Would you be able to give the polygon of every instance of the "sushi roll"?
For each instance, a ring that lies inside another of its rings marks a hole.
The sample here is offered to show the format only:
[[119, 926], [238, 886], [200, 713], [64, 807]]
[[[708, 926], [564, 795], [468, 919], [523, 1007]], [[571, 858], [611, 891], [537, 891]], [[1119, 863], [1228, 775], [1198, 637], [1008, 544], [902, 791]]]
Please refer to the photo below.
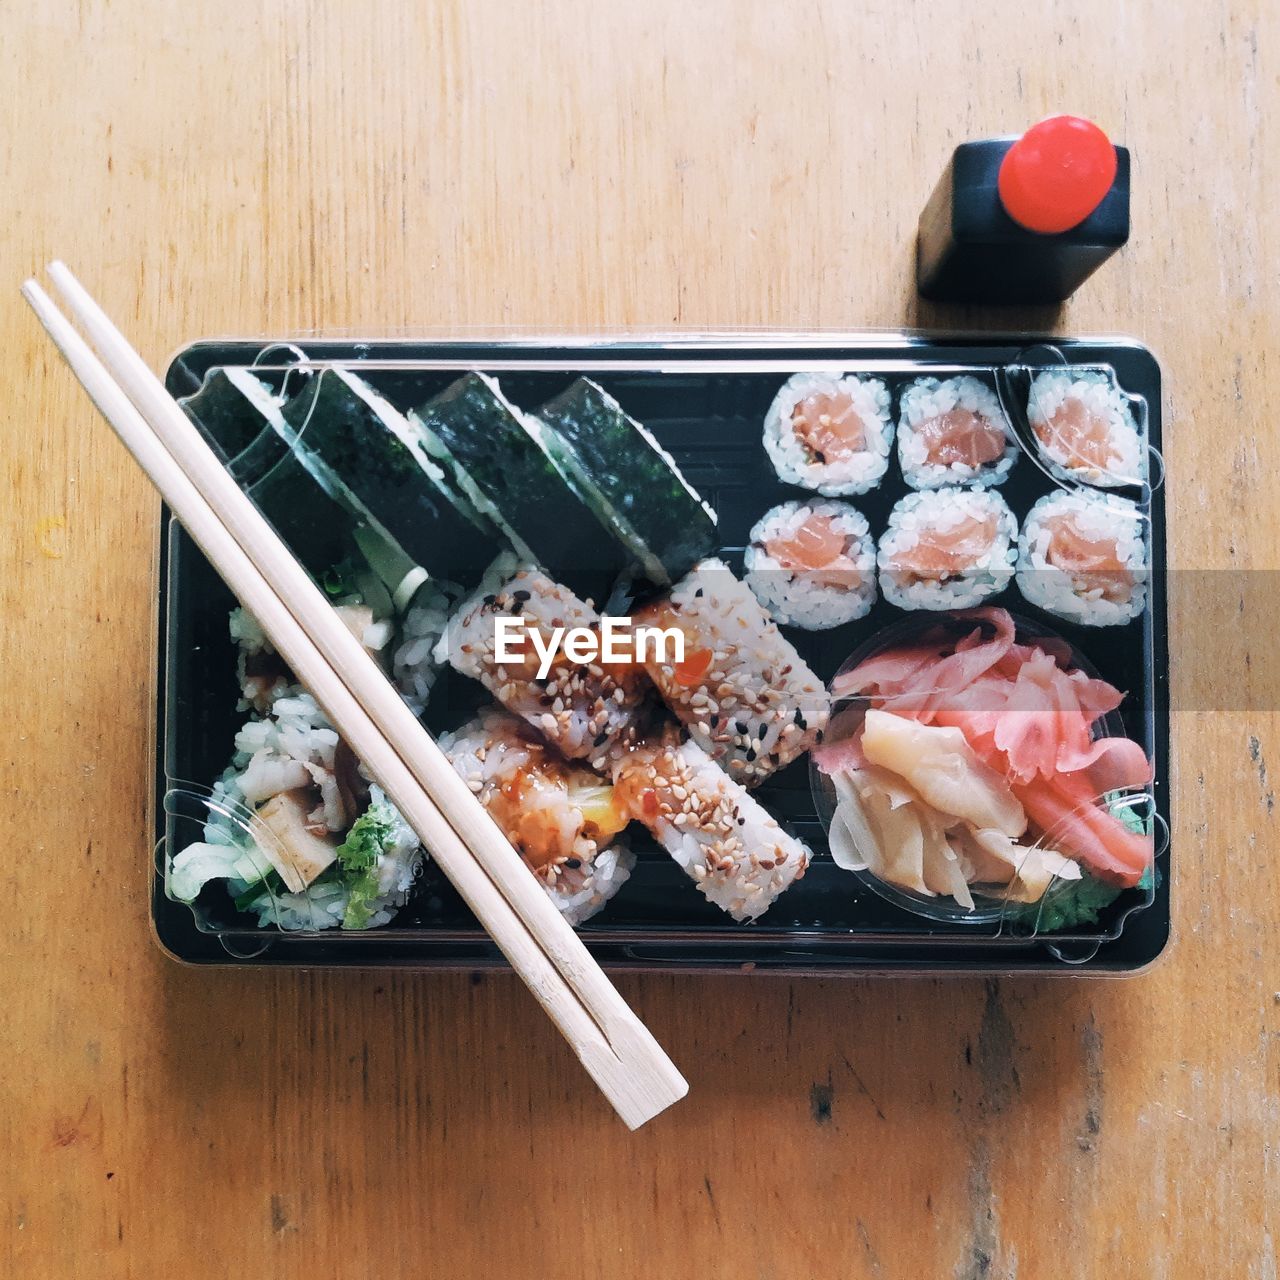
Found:
[[[608, 750], [633, 736], [649, 704], [649, 686], [633, 664], [576, 663], [559, 647], [545, 678], [538, 674], [541, 663], [532, 632], [547, 646], [557, 628], [597, 628], [600, 618], [592, 607], [536, 568], [519, 565], [511, 555], [499, 557], [475, 592], [457, 608], [436, 648], [436, 660], [482, 683], [508, 711], [528, 722], [567, 759], [589, 759], [595, 768], [603, 767]], [[501, 661], [499, 655], [499, 618], [522, 619], [526, 629], [519, 662]]]
[[813, 630], [831, 628], [866, 616], [876, 599], [876, 549], [865, 517], [849, 504], [833, 500], [789, 501], [771, 509], [753, 527], [745, 554], [746, 584], [777, 622]]
[[820, 737], [830, 709], [826, 688], [780, 631], [751, 591], [719, 559], [701, 561], [667, 596], [633, 614], [634, 624], [677, 629], [684, 637], [683, 659], [679, 662], [647, 652], [644, 669], [695, 742], [736, 781], [751, 788], [802, 754]]
[[1146, 479], [1144, 444], [1127, 398], [1109, 374], [1100, 371], [1055, 369], [1041, 372], [1032, 380], [1028, 401], [1028, 418], [1033, 434], [1052, 473], [1061, 478], [1106, 488], [1142, 484]]
[[903, 609], [945, 610], [970, 607], [1006, 588], [1013, 573], [1016, 555], [1017, 522], [1005, 502], [993, 491], [946, 488], [909, 494], [894, 505], [879, 546], [878, 561], [881, 591], [889, 602]]
[[978, 378], [966, 375], [947, 379], [923, 378], [912, 383], [902, 395], [898, 425], [898, 455], [904, 479], [913, 489], [930, 489], [951, 485], [995, 486], [1005, 482], [1014, 463], [1018, 447], [996, 393]]
[[1146, 593], [1146, 518], [1135, 503], [1117, 496], [1082, 489], [1043, 496], [1029, 512], [1019, 542], [1017, 582], [1026, 600], [1061, 618], [1093, 627], [1120, 624], [1142, 614]]
[[568, 481], [549, 451], [536, 422], [508, 401], [495, 380], [481, 373], [470, 373], [410, 414], [412, 421], [434, 459], [441, 464], [474, 505], [496, 525], [523, 562], [540, 565], [554, 579], [583, 594], [600, 598], [632, 561], [631, 554], [601, 512], [591, 507]]
[[675, 462], [645, 427], [630, 417], [613, 397], [592, 381], [581, 377], [560, 395], [540, 406], [530, 423], [557, 466], [591, 508], [609, 525], [644, 575], [654, 584], [667, 587], [684, 576], [699, 559], [713, 551], [717, 542], [717, 515], [684, 478]]
[[[396, 618], [388, 592], [371, 572], [339, 566], [326, 573], [321, 582], [340, 620], [384, 671], [415, 715], [423, 714], [438, 672], [433, 650], [442, 636], [456, 597], [429, 579], [420, 586], [402, 614]], [[294, 677], [253, 616], [241, 607], [231, 611], [229, 627], [237, 653], [237, 678], [242, 695], [237, 708], [265, 714], [284, 689], [294, 683]]]
[[630, 814], [645, 825], [673, 859], [687, 872], [707, 899], [739, 922], [752, 921], [767, 911], [780, 894], [804, 874], [811, 856], [806, 846], [785, 831], [743, 787], [728, 777], [697, 744], [671, 730], [620, 755], [614, 764], [614, 784]]
[[287, 685], [277, 694], [264, 716], [251, 718], [236, 734], [234, 757], [206, 803], [210, 816], [201, 840], [174, 855], [166, 869], [166, 891], [177, 901], [193, 904], [210, 881], [222, 881], [238, 909], [256, 916], [260, 927], [274, 926], [283, 930], [368, 929], [387, 923], [406, 900], [424, 858], [419, 839], [379, 788], [367, 778], [354, 754], [329, 723], [313, 698], [298, 685]]
[[283, 397], [247, 369], [231, 367], [211, 369], [197, 393], [178, 402], [208, 444], [313, 578], [320, 579], [333, 565], [358, 555], [353, 537], [354, 519], [338, 505], [290, 447]]
[[210, 369], [197, 392], [178, 401], [220, 460], [230, 467], [279, 417], [285, 399], [248, 369], [231, 366]]
[[829, 496], [853, 495], [867, 492], [879, 484], [887, 469], [893, 430], [889, 411], [890, 399], [886, 384], [876, 378], [803, 372], [790, 378], [778, 392], [767, 413], [764, 425], [764, 446], [781, 480]]
[[545, 744], [525, 722], [494, 708], [440, 739], [441, 749], [520, 854], [568, 922], [576, 926], [600, 911], [629, 877], [636, 857], [617, 838], [630, 821], [611, 783], [581, 764], [568, 763]]
[[438, 580], [472, 585], [505, 542], [492, 521], [478, 509], [431, 456], [420, 431], [366, 381], [344, 368], [323, 369], [284, 409], [285, 435], [292, 450], [325, 491], [359, 524], [372, 527]]

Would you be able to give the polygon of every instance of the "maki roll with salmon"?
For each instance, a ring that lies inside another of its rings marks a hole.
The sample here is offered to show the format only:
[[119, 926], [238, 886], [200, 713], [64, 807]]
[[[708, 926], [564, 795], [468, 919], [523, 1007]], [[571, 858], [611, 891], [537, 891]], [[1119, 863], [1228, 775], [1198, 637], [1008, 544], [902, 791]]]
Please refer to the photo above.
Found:
[[580, 378], [560, 395], [542, 405], [528, 421], [564, 477], [613, 532], [640, 571], [654, 584], [667, 587], [687, 573], [699, 559], [713, 551], [717, 542], [717, 516], [684, 477], [673, 459], [642, 424], [630, 417], [613, 397], [589, 379]]
[[930, 489], [953, 485], [994, 486], [1005, 482], [1016, 458], [1018, 446], [995, 391], [976, 377], [967, 375], [941, 380], [926, 377], [913, 382], [902, 395], [898, 425], [898, 454], [904, 480], [914, 489]]
[[630, 820], [611, 783], [581, 764], [565, 761], [524, 722], [494, 707], [440, 740], [441, 749], [522, 857], [566, 919], [576, 926], [600, 911], [628, 878], [636, 860], [619, 836]]
[[802, 372], [791, 377], [778, 392], [764, 419], [764, 446], [781, 480], [829, 496], [864, 494], [878, 485], [887, 470], [893, 431], [890, 415], [890, 395], [884, 382], [875, 378]]
[[634, 613], [633, 624], [678, 630], [683, 636], [683, 659], [646, 653], [643, 667], [694, 742], [735, 781], [752, 788], [799, 756], [819, 739], [828, 717], [829, 699], [823, 684], [786, 639], [752, 592], [719, 559], [702, 561], [669, 595]]
[[[480, 586], [453, 614], [435, 652], [437, 661], [449, 664], [461, 674], [480, 681], [505, 709], [527, 722], [564, 756], [573, 760], [588, 759], [595, 768], [604, 767], [607, 751], [635, 735], [650, 702], [650, 688], [642, 673], [630, 663], [575, 662], [554, 642], [557, 630], [598, 628], [600, 617], [592, 607], [537, 568], [519, 565], [511, 555], [497, 559]], [[520, 637], [504, 638], [498, 624], [502, 620], [522, 624]], [[506, 643], [519, 654], [514, 659], [501, 656]], [[540, 647], [551, 656], [544, 674]]]
[[880, 587], [887, 601], [906, 610], [940, 610], [970, 607], [1006, 588], [1013, 574], [1016, 555], [1017, 522], [1006, 503], [993, 491], [946, 488], [909, 494], [894, 505], [878, 549]]
[[1031, 383], [1027, 408], [1029, 425], [1051, 472], [1059, 478], [1100, 487], [1115, 487], [1144, 484], [1147, 478], [1145, 446], [1128, 399], [1107, 372], [1083, 369], [1053, 369], [1038, 373]]
[[876, 600], [876, 551], [866, 518], [849, 504], [833, 500], [782, 503], [768, 512], [753, 527], [744, 560], [747, 585], [778, 623], [814, 630], [828, 629], [866, 616]]
[[805, 844], [785, 831], [749, 793], [717, 766], [702, 748], [670, 726], [661, 735], [638, 744], [615, 759], [613, 773], [615, 787], [628, 813], [646, 826], [671, 857], [686, 871], [706, 899], [740, 922], [756, 920], [789, 887], [804, 874], [811, 856]]
[[1118, 625], [1140, 615], [1146, 603], [1146, 517], [1134, 503], [1118, 496], [1081, 489], [1047, 495], [1036, 502], [1027, 517], [1019, 542], [1017, 582], [1025, 599], [1060, 618], [1090, 626]]

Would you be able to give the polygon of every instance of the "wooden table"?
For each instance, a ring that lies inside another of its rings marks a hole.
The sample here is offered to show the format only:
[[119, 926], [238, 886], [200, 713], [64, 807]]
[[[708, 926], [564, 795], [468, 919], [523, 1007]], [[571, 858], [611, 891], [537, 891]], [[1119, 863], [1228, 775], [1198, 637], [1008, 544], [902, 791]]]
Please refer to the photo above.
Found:
[[[1280, 1123], [1280, 902], [1273, 809], [1280, 753], [1273, 655], [1277, 611], [1263, 573], [1277, 558], [1277, 191], [1275, 5], [993, 3], [944, 23], [941, 4], [662, 3], [167, 4], [51, 0], [5, 20], [0, 339], [8, 356], [4, 398], [3, 747], [0, 967], [0, 1273], [7, 1277], [821, 1277], [1275, 1277]], [[148, 935], [146, 803], [157, 502], [17, 300], [19, 279], [54, 255], [67, 257], [158, 366], [181, 341], [203, 335], [444, 327], [1029, 325], [1131, 333], [1151, 343], [1166, 364], [1171, 560], [1188, 574], [1174, 580], [1176, 946], [1150, 976], [1126, 982], [623, 978], [622, 989], [690, 1077], [690, 1099], [633, 1136], [616, 1121], [517, 982], [508, 976], [193, 971], [164, 958]], [[1004, 315], [920, 307], [911, 288], [914, 220], [951, 147], [1064, 108], [1094, 116], [1135, 152], [1133, 242], [1063, 312]]]

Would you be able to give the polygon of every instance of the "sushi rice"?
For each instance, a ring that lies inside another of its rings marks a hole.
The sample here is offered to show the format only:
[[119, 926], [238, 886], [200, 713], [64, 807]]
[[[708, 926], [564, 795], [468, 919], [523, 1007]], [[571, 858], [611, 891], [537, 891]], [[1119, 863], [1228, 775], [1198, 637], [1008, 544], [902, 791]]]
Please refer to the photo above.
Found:
[[[1145, 606], [1147, 569], [1146, 544], [1146, 518], [1136, 504], [1118, 496], [1083, 489], [1046, 495], [1037, 501], [1027, 516], [1019, 542], [1017, 582], [1026, 600], [1061, 618], [1088, 626], [1120, 625], [1141, 614]], [[1108, 563], [1093, 569], [1080, 557], [1103, 553]], [[1070, 540], [1064, 549], [1058, 541], [1058, 533], [1065, 528]]]
[[599, 912], [630, 876], [636, 858], [619, 835], [629, 818], [615, 802], [612, 784], [580, 764], [569, 764], [541, 742], [523, 722], [494, 707], [438, 741], [456, 770], [514, 845], [569, 924], [578, 925]]
[[685, 635], [684, 661], [647, 659], [644, 669], [695, 742], [736, 781], [753, 788], [820, 741], [831, 705], [826, 689], [747, 587], [718, 559], [700, 561], [669, 595], [632, 615], [636, 623], [678, 628]]
[[[764, 446], [781, 480], [829, 496], [864, 494], [878, 485], [887, 470], [893, 433], [890, 417], [890, 395], [883, 380], [835, 373], [799, 373], [790, 378], [777, 393], [764, 420]], [[830, 457], [815, 452], [798, 434], [796, 419], [811, 399], [818, 405], [843, 405], [857, 417], [864, 436], [859, 446], [842, 451], [842, 456]]]
[[672, 732], [640, 744], [615, 760], [614, 779], [633, 816], [645, 824], [667, 852], [693, 880], [706, 899], [740, 922], [752, 921], [766, 912], [778, 896], [804, 875], [811, 856], [807, 846], [791, 835], [740, 785], [727, 776], [697, 744]]
[[[289, 930], [321, 930], [336, 927], [374, 928], [389, 922], [404, 903], [425, 857], [416, 835], [377, 785], [366, 780], [368, 804], [355, 814], [340, 782], [339, 737], [312, 696], [295, 684], [276, 697], [266, 717], [250, 719], [236, 734], [233, 760], [211, 791], [202, 842], [190, 845], [173, 857], [166, 871], [169, 896], [191, 904], [209, 880], [222, 880], [241, 909], [257, 917], [259, 925]], [[278, 873], [280, 856], [270, 831], [253, 815], [275, 797], [305, 791], [315, 803], [307, 825], [330, 833], [335, 860], [307, 885], [289, 892]], [[345, 869], [336, 842], [362, 824], [377, 833], [376, 854], [365, 875]], [[359, 907], [358, 925], [351, 914]]]
[[[379, 617], [365, 602], [359, 590], [346, 591], [334, 605], [335, 611], [365, 648], [385, 670], [389, 665], [391, 681], [415, 715], [423, 714], [439, 669], [433, 652], [446, 627], [455, 596], [452, 590], [430, 582], [419, 588], [410, 605], [397, 624], [387, 617]], [[237, 674], [242, 696], [236, 709], [266, 713], [293, 680], [292, 674], [279, 657], [257, 621], [241, 606], [230, 612], [230, 632], [237, 649]]]
[[421, 715], [426, 706], [439, 669], [434, 657], [434, 649], [445, 632], [454, 598], [449, 592], [420, 588], [410, 606], [401, 618], [394, 648], [391, 654], [391, 674], [393, 682], [405, 701], [417, 715]]
[[[1079, 369], [1053, 369], [1038, 373], [1031, 384], [1028, 400], [1028, 419], [1045, 461], [1054, 476], [1105, 488], [1139, 484], [1146, 481], [1145, 448], [1128, 400], [1108, 372]], [[1078, 429], [1080, 417], [1104, 433], [1098, 440], [1077, 441], [1072, 433]]]
[[971, 607], [1004, 589], [1012, 578], [1016, 557], [1017, 522], [1006, 503], [994, 491], [947, 488], [909, 494], [893, 506], [878, 551], [881, 590], [888, 602], [907, 610], [945, 610]]
[[[922, 378], [912, 383], [902, 395], [898, 425], [898, 456], [904, 479], [913, 489], [930, 489], [950, 485], [996, 486], [1006, 481], [1017, 457], [1018, 446], [995, 391], [977, 378], [965, 375], [940, 381], [935, 378]], [[988, 438], [1000, 434], [1004, 439], [1003, 451], [989, 461], [967, 461], [958, 459], [947, 463], [930, 460], [930, 446], [924, 432], [928, 425], [952, 418], [978, 420], [973, 425]]]
[[650, 695], [642, 676], [633, 668], [575, 664], [561, 653], [544, 680], [537, 677], [538, 660], [531, 646], [523, 663], [498, 661], [496, 618], [523, 618], [526, 627], [548, 637], [555, 627], [596, 627], [601, 619], [592, 606], [536, 568], [519, 563], [510, 553], [502, 553], [491, 565], [478, 589], [456, 609], [434, 651], [437, 661], [481, 682], [501, 705], [533, 726], [563, 755], [571, 759], [590, 758], [594, 767], [602, 767], [605, 753], [630, 733]]
[[[746, 584], [777, 622], [813, 630], [828, 629], [866, 616], [876, 600], [876, 551], [866, 518], [849, 504], [833, 500], [789, 501], [772, 508], [753, 527], [745, 554]], [[836, 556], [820, 566], [799, 564], [789, 550], [798, 548], [797, 539], [817, 521], [823, 534], [840, 535], [845, 543]]]

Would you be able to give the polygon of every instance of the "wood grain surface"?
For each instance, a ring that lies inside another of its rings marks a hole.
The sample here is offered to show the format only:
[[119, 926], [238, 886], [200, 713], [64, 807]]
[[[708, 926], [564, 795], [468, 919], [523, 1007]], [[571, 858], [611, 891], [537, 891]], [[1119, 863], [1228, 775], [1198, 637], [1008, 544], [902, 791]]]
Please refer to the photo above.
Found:
[[[941, 3], [345, 1], [0, 3], [0, 346], [4, 366], [0, 855], [0, 1275], [18, 1277], [869, 1277], [1275, 1277], [1280, 1124], [1280, 898], [1274, 805], [1280, 746], [1276, 678], [1278, 303], [1276, 5], [1132, 0], [960, 7]], [[205, 335], [476, 326], [1057, 326], [1066, 332], [1128, 332], [1152, 344], [1165, 366], [1174, 629], [1175, 947], [1149, 976], [1118, 982], [627, 977], [619, 985], [691, 1079], [689, 1100], [630, 1136], [512, 977], [190, 970], [163, 957], [148, 933], [146, 824], [157, 501], [61, 365], [16, 295], [21, 278], [55, 255], [67, 258], [158, 367], [182, 341]], [[1135, 153], [1133, 240], [1062, 312], [999, 314], [919, 306], [910, 278], [914, 221], [951, 147], [1066, 108], [1094, 116]]]

